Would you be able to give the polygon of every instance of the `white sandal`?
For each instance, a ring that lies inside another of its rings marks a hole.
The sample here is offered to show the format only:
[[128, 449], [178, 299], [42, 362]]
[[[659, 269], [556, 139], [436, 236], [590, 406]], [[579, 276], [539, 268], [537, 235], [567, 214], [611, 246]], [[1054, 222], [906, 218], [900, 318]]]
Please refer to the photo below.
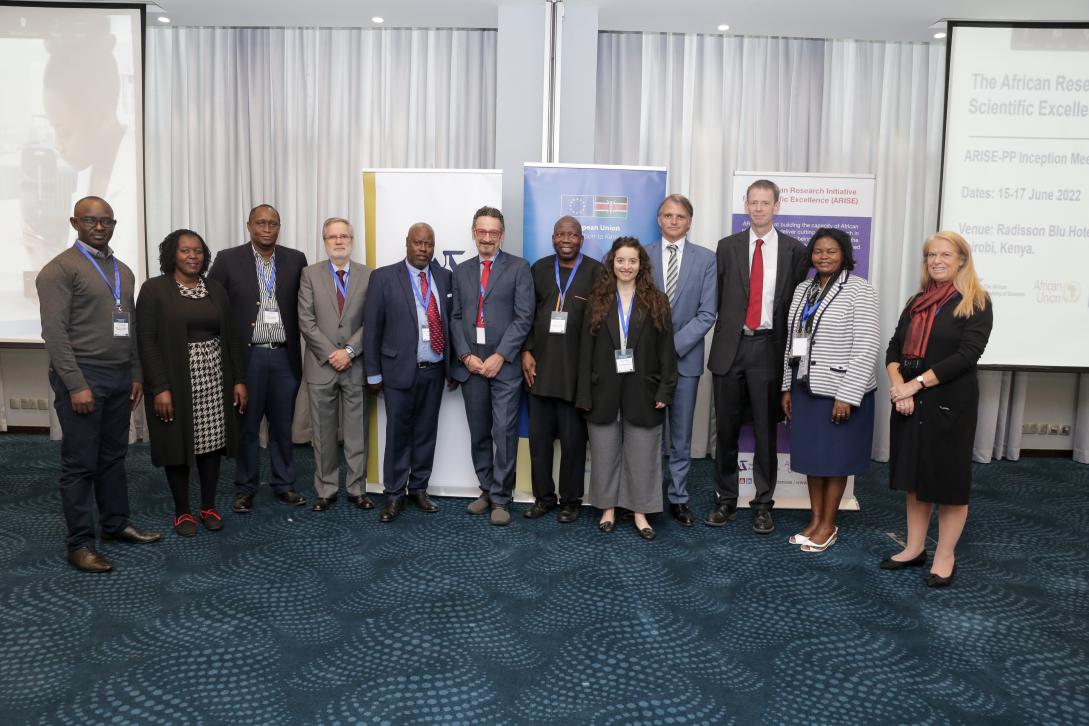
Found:
[[817, 544], [810, 541], [808, 544], [804, 544], [800, 547], [802, 551], [815, 553], [822, 552], [834, 544], [838, 538], [838, 526], [824, 544]]
[[792, 545], [812, 545], [812, 543], [807, 537], [800, 533], [790, 536], [787, 542]]

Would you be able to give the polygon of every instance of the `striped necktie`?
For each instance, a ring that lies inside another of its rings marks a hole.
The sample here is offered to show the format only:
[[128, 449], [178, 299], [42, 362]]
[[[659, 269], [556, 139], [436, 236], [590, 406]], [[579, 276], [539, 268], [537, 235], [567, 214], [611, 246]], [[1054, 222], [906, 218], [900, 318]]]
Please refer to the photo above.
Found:
[[677, 256], [678, 248], [676, 244], [669, 244], [667, 248], [669, 252], [669, 259], [667, 268], [666, 287], [666, 293], [671, 305], [675, 302], [678, 277], [678, 260]]

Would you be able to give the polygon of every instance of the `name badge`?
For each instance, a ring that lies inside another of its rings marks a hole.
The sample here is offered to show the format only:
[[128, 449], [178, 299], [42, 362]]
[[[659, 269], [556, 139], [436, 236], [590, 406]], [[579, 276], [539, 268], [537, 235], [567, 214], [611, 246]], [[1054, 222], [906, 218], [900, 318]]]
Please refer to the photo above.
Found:
[[430, 342], [430, 332], [429, 325], [423, 325], [423, 323], [420, 327], [420, 340], [423, 342]]
[[266, 325], [277, 325], [281, 324], [281, 319], [278, 310], [266, 310], [263, 311], [263, 323]]
[[614, 351], [615, 360], [617, 373], [621, 374], [634, 373], [634, 362], [633, 349], [620, 349]]
[[114, 312], [112, 320], [113, 324], [113, 336], [125, 338], [129, 337], [129, 316], [127, 312], [118, 310]]
[[807, 336], [799, 336], [795, 335], [792, 339], [791, 357], [798, 358], [807, 357], [809, 353], [809, 348], [810, 338]]
[[476, 343], [480, 345], [484, 345], [486, 340], [484, 327], [476, 327]]
[[549, 333], [552, 334], [565, 334], [566, 330], [568, 315], [568, 311], [554, 311], [551, 313]]

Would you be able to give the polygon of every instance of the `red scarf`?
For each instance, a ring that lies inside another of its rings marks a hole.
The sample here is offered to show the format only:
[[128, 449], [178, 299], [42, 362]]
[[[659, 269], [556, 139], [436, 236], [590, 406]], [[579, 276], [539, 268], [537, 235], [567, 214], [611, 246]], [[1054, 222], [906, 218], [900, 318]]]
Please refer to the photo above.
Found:
[[918, 295], [911, 304], [910, 309], [911, 318], [902, 352], [904, 358], [924, 358], [935, 318], [939, 309], [956, 295], [957, 291], [952, 282], [941, 284], [931, 281], [924, 292]]

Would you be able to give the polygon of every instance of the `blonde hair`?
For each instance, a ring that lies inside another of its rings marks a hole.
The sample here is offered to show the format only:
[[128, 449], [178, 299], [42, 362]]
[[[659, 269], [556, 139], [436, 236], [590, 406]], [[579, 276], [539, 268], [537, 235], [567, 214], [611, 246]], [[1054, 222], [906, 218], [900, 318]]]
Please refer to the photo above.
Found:
[[988, 296], [975, 271], [969, 243], [959, 233], [952, 231], [939, 231], [928, 238], [924, 244], [922, 257], [920, 281], [920, 292], [924, 292], [932, 279], [928, 270], [926, 259], [931, 243], [937, 240], [943, 240], [953, 245], [960, 257], [962, 264], [953, 281], [955, 289], [963, 296], [954, 311], [955, 317], [966, 318], [983, 309], [987, 304]]

